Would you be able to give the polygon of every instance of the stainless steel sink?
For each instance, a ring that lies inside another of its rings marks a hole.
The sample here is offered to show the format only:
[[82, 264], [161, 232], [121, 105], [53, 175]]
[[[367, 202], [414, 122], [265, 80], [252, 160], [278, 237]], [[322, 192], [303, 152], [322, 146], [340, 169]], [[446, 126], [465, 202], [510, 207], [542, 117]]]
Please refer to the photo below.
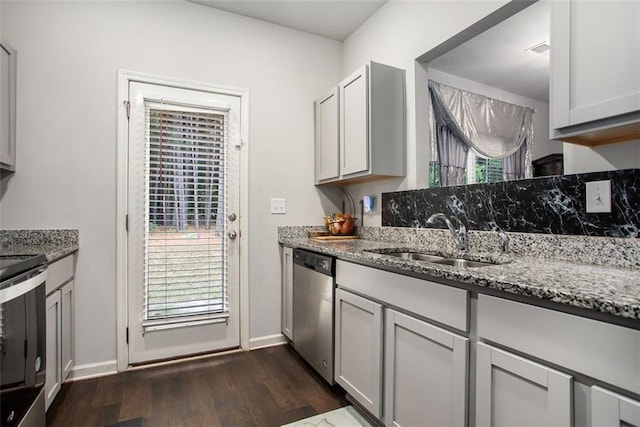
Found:
[[447, 265], [462, 269], [469, 268], [477, 268], [491, 266], [496, 264], [488, 262], [473, 261], [465, 259], [440, 256], [415, 252], [404, 251], [388, 252], [375, 252], [409, 261], [412, 260], [421, 261], [443, 265]]
[[472, 261], [464, 259], [450, 258], [440, 260], [436, 261], [431, 261], [434, 263], [444, 265], [448, 265], [462, 269], [467, 268], [476, 268], [489, 266], [496, 265], [491, 263], [486, 262]]
[[412, 252], [392, 252], [390, 253], [385, 253], [385, 255], [393, 256], [405, 260], [416, 260], [430, 262], [434, 262], [446, 260], [447, 258], [440, 256], [420, 253]]

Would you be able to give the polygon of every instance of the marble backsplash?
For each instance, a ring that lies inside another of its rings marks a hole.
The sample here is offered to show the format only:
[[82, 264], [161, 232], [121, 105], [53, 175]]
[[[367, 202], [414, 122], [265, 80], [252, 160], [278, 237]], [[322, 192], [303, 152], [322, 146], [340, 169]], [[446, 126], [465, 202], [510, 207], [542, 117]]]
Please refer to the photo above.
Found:
[[[585, 236], [640, 237], [640, 169], [625, 170], [547, 177], [505, 182], [401, 191], [382, 194], [382, 225], [394, 227], [429, 228], [443, 228], [443, 224], [428, 225], [426, 221], [431, 214], [439, 212], [459, 218], [471, 230], [503, 230], [511, 232]], [[611, 180], [612, 213], [586, 213], [585, 187], [588, 181]]]

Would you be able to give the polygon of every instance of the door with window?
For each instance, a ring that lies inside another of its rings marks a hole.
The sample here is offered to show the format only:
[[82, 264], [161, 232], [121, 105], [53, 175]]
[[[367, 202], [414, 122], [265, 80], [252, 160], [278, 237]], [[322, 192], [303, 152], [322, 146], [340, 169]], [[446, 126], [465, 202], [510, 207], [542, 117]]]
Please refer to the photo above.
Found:
[[239, 337], [239, 162], [240, 96], [186, 89], [131, 81], [129, 85], [128, 191], [127, 244], [128, 326], [129, 363], [134, 364], [238, 347]]

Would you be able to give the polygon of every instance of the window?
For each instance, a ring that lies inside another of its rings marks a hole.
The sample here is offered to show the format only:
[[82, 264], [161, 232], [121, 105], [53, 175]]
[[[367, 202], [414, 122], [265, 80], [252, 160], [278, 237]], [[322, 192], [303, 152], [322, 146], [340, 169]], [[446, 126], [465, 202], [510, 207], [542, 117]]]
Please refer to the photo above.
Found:
[[470, 150], [467, 158], [466, 179], [467, 184], [504, 181], [503, 170], [503, 160], [501, 159], [488, 158], [480, 155], [472, 150]]
[[[466, 168], [464, 176], [463, 184], [486, 183], [504, 181], [503, 164], [503, 159], [495, 159], [485, 157], [469, 149], [467, 159]], [[429, 188], [440, 187], [440, 182], [438, 166], [437, 162], [430, 162], [429, 169]]]
[[213, 315], [227, 312], [227, 299], [225, 283], [226, 263], [224, 224], [225, 212], [224, 194], [225, 174], [224, 144], [225, 114], [202, 109], [150, 102], [145, 102], [146, 121], [145, 192], [146, 211], [144, 245], [145, 257], [145, 293], [144, 324], [146, 329], [164, 327], [186, 316], [197, 316], [209, 318]]

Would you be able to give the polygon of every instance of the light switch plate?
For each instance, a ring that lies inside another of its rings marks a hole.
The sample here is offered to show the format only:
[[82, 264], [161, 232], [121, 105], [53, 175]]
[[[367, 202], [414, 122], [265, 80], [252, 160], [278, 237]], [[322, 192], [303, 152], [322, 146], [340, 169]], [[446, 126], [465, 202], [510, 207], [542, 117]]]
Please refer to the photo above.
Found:
[[271, 198], [271, 214], [286, 214], [286, 199], [282, 198]]
[[611, 213], [611, 180], [604, 180], [602, 181], [594, 181], [586, 183], [586, 213]]

